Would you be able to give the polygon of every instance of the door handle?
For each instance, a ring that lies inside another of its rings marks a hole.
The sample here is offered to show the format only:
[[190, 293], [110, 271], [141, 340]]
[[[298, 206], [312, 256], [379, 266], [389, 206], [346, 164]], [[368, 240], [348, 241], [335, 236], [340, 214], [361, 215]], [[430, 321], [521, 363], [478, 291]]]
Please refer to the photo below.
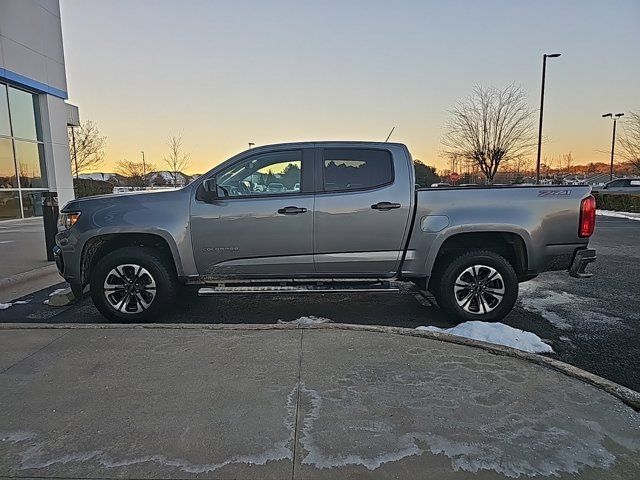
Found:
[[294, 206], [288, 206], [277, 210], [277, 213], [280, 214], [289, 215], [293, 215], [307, 212], [307, 209]]
[[394, 209], [401, 208], [401, 204], [397, 203], [387, 202], [379, 202], [379, 203], [371, 205], [371, 208], [375, 210], [389, 210]]

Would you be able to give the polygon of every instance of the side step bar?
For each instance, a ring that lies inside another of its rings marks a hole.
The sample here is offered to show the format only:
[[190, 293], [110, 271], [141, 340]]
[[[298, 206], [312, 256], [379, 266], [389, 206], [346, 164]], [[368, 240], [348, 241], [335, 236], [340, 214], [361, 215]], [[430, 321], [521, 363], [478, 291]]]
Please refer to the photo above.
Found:
[[268, 285], [254, 286], [250, 285], [234, 286], [228, 286], [223, 284], [213, 287], [203, 287], [198, 290], [198, 296], [212, 296], [220, 294], [251, 294], [255, 293], [274, 294], [298, 294], [321, 293], [395, 293], [399, 292], [399, 288], [390, 284], [389, 282], [384, 282], [368, 285], [349, 285], [332, 283], [315, 285]]

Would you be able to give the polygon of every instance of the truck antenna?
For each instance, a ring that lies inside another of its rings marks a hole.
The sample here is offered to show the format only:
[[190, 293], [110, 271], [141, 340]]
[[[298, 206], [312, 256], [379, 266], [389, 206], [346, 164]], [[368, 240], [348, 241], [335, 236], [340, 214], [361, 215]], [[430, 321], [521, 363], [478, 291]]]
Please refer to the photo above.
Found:
[[386, 144], [394, 131], [396, 127], [394, 125], [393, 127], [389, 133], [385, 141]]

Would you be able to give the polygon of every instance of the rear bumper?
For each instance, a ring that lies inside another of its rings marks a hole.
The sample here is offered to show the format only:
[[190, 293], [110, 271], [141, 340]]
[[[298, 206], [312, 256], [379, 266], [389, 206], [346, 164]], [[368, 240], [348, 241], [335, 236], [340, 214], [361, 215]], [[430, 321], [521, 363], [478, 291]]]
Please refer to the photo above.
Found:
[[571, 264], [569, 268], [569, 275], [576, 278], [588, 278], [592, 276], [592, 273], [586, 273], [585, 270], [588, 264], [595, 262], [597, 258], [595, 249], [585, 248], [587, 249], [581, 249], [576, 251], [575, 255]]

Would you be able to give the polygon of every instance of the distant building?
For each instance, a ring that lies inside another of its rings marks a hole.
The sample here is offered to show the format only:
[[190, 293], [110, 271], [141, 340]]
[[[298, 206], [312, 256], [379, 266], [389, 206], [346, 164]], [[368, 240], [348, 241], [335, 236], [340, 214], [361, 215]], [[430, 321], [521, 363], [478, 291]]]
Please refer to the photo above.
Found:
[[561, 180], [563, 185], [581, 185], [585, 183], [585, 179], [584, 176], [578, 175], [568, 175], [563, 177], [562, 178]]
[[83, 179], [87, 179], [103, 181], [107, 181], [116, 184], [120, 183], [119, 175], [115, 173], [97, 172], [92, 173], [82, 173], [78, 175], [78, 178]]
[[174, 176], [174, 172], [166, 171], [158, 171], [147, 174], [147, 184], [150, 186], [162, 186], [183, 187], [192, 181], [192, 177], [179, 171]]
[[[60, 206], [75, 197], [70, 165], [67, 126], [69, 112], [64, 100], [68, 98], [59, 4], [58, 0], [0, 0], [0, 220], [31, 217], [42, 214], [42, 191], [57, 191]], [[77, 112], [69, 117], [77, 117]]]

